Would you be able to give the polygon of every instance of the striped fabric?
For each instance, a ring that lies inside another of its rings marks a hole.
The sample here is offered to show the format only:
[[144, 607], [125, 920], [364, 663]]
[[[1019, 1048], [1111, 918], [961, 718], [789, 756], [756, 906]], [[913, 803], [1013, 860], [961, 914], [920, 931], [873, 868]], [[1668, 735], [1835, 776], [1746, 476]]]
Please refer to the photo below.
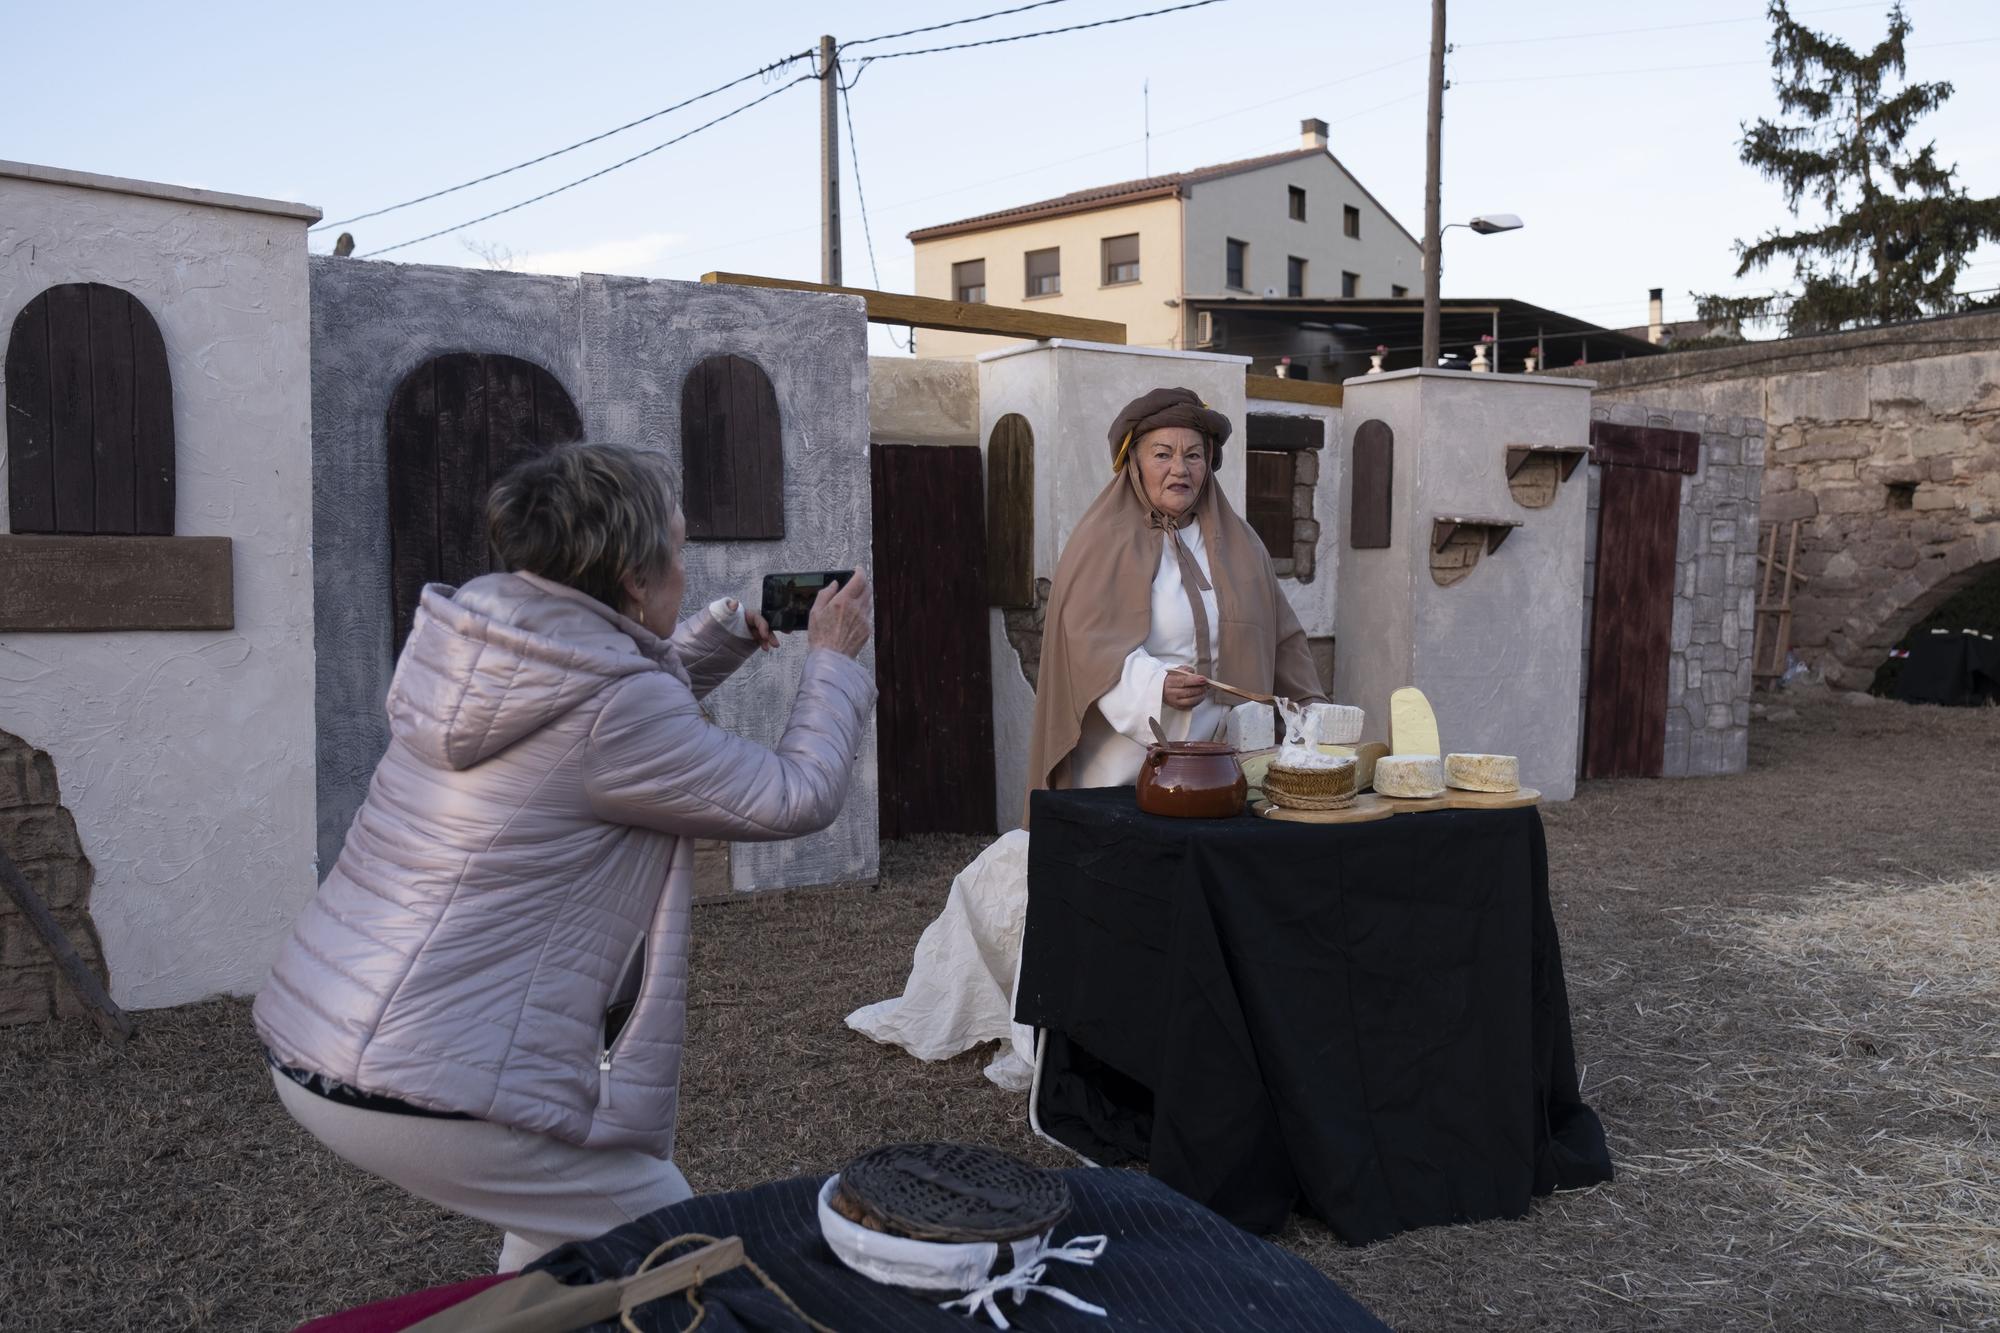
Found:
[[[1058, 1243], [1076, 1235], [1105, 1234], [1110, 1244], [1094, 1268], [1051, 1264], [1045, 1281], [1106, 1309], [1108, 1318], [1089, 1316], [1040, 1295], [1002, 1308], [1013, 1329], [1125, 1333], [1129, 1330], [1325, 1331], [1331, 1333], [1386, 1332], [1386, 1326], [1315, 1269], [1142, 1174], [1116, 1170], [1066, 1172], [1076, 1208], [1054, 1234]], [[966, 1333], [992, 1325], [939, 1309], [935, 1298], [877, 1284], [842, 1267], [819, 1234], [814, 1201], [824, 1177], [790, 1179], [734, 1193], [697, 1197], [587, 1241], [561, 1247], [534, 1266], [570, 1284], [626, 1276], [663, 1240], [689, 1232], [742, 1237], [747, 1252], [807, 1313], [843, 1333]], [[795, 1333], [805, 1327], [743, 1269], [704, 1285], [705, 1333]], [[675, 1297], [640, 1308], [634, 1319], [646, 1333], [685, 1329], [693, 1317], [686, 1299]], [[614, 1323], [593, 1326], [593, 1332], [617, 1333]]]

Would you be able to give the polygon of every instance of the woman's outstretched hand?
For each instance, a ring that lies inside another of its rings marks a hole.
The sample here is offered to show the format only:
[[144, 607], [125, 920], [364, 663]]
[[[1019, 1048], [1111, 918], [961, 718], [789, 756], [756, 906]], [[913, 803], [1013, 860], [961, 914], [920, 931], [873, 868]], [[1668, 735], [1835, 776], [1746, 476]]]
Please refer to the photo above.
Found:
[[1175, 668], [1168, 671], [1162, 691], [1163, 701], [1167, 706], [1190, 711], [1203, 701], [1208, 691], [1207, 679], [1186, 668]]
[[856, 657], [869, 640], [872, 631], [871, 590], [865, 573], [858, 570], [845, 584], [838, 587], [830, 584], [816, 598], [809, 620], [807, 636], [809, 645], [814, 648], [823, 648]]

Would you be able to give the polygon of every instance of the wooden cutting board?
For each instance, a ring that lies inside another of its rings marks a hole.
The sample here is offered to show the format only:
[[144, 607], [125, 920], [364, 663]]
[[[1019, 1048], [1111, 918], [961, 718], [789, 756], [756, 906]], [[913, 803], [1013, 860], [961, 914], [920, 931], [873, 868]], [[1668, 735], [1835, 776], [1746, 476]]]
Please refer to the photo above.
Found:
[[1266, 800], [1257, 800], [1252, 808], [1258, 816], [1281, 821], [1317, 824], [1346, 824], [1370, 822], [1401, 814], [1453, 809], [1486, 810], [1524, 808], [1540, 804], [1541, 795], [1537, 789], [1524, 788], [1512, 793], [1486, 793], [1452, 790], [1434, 798], [1393, 798], [1362, 792], [1347, 809], [1327, 811], [1292, 810], [1279, 807]]

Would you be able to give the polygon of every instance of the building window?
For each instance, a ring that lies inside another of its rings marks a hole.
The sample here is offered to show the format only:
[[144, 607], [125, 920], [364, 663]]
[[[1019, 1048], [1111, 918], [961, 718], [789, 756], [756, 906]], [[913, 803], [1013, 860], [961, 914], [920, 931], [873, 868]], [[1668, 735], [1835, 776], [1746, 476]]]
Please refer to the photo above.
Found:
[[1105, 238], [1102, 243], [1103, 284], [1108, 285], [1135, 283], [1140, 280], [1139, 238], [1137, 234]]
[[1291, 298], [1301, 298], [1305, 296], [1307, 260], [1292, 255], [1287, 261], [1287, 296]]
[[1247, 289], [1245, 278], [1247, 263], [1247, 243], [1233, 238], [1226, 241], [1226, 270], [1225, 283], [1229, 288], [1241, 290]]
[[1359, 239], [1361, 233], [1359, 208], [1352, 206], [1343, 206], [1343, 232], [1346, 237]]
[[956, 263], [952, 265], [953, 287], [956, 300], [963, 303], [985, 303], [987, 298], [984, 259]]
[[1358, 297], [1359, 275], [1351, 272], [1342, 272], [1342, 279], [1341, 294], [1343, 298], [1353, 298]]
[[1320, 530], [1314, 516], [1314, 495], [1325, 434], [1324, 423], [1318, 417], [1252, 413], [1247, 415], [1246, 468], [1246, 518], [1263, 542], [1278, 574], [1309, 583], [1314, 577]]
[[1391, 291], [1393, 299], [1403, 299], [1408, 297], [1408, 287], [1400, 285], [1392, 285]]
[[1059, 294], [1061, 289], [1060, 278], [1060, 248], [1050, 248], [1026, 253], [1026, 296], [1033, 297]]
[[1291, 185], [1288, 189], [1289, 199], [1289, 215], [1292, 220], [1305, 221], [1307, 217], [1306, 206], [1306, 192], [1303, 188]]

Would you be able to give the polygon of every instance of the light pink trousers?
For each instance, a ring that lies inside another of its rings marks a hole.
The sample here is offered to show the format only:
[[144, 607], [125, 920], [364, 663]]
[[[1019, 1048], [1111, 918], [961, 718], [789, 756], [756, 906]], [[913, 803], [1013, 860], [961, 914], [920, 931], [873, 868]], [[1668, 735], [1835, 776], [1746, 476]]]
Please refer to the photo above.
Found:
[[505, 1234], [497, 1265], [500, 1272], [515, 1271], [564, 1242], [591, 1238], [655, 1210], [690, 1198], [693, 1192], [675, 1164], [631, 1149], [587, 1149], [546, 1136], [480, 1120], [450, 1120], [355, 1108], [320, 1097], [275, 1072], [272, 1077], [281, 1101], [296, 1121], [339, 1157], [432, 1203], [501, 1228]]

